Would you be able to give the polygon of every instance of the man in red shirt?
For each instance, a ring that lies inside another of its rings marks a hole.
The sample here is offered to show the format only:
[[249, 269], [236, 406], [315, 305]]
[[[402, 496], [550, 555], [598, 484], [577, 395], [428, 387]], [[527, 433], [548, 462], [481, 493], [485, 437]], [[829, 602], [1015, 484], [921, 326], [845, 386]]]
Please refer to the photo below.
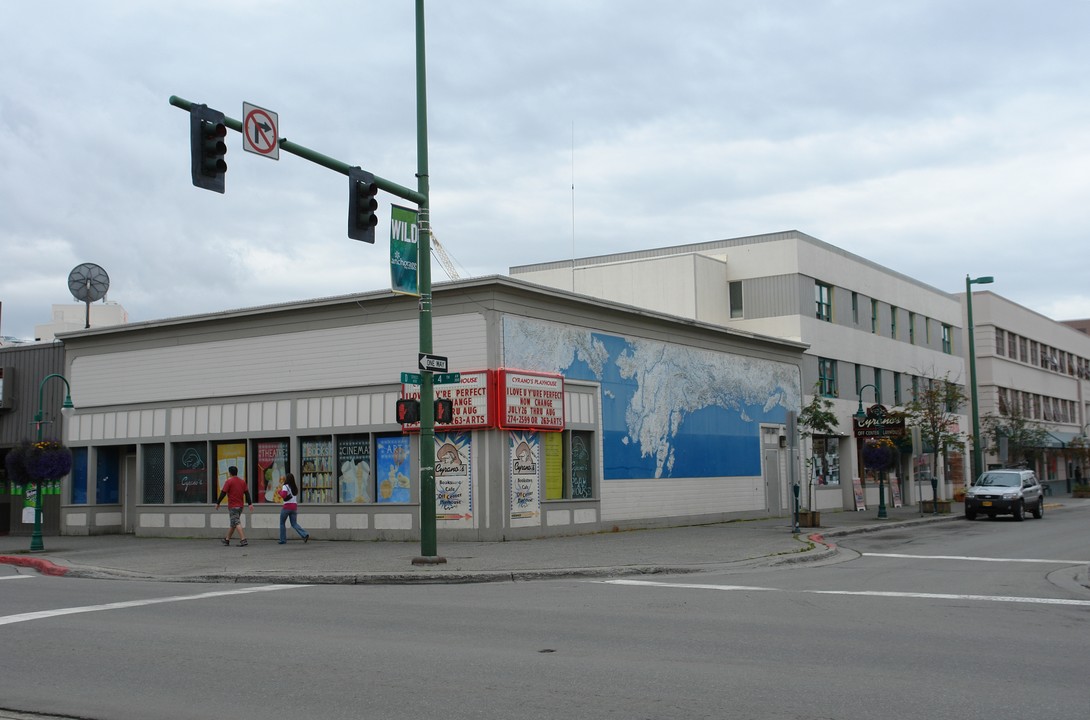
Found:
[[227, 498], [230, 521], [230, 527], [226, 536], [220, 540], [224, 546], [230, 546], [230, 539], [237, 529], [241, 541], [239, 546], [247, 546], [248, 542], [245, 536], [241, 523], [241, 515], [244, 505], [248, 505], [252, 515], [253, 507], [246, 483], [237, 475], [238, 471], [236, 466], [230, 466], [228, 470], [229, 476], [223, 485], [216, 506], [218, 510], [225, 497]]

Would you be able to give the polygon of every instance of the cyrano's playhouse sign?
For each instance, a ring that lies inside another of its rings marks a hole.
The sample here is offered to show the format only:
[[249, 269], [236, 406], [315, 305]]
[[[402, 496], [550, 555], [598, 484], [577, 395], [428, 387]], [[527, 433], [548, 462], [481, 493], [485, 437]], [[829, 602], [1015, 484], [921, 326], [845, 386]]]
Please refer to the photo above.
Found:
[[854, 438], [900, 437], [905, 434], [905, 417], [900, 414], [889, 414], [884, 406], [878, 404], [868, 407], [865, 418], [853, 417], [853, 426]]

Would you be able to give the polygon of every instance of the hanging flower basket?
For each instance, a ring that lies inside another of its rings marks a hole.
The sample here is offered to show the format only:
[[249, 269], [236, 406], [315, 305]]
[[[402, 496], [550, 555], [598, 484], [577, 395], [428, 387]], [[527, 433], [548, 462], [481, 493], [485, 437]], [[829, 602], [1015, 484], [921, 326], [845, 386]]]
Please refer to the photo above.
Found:
[[59, 479], [70, 473], [72, 466], [72, 452], [58, 441], [46, 440], [33, 443], [25, 442], [10, 451], [6, 459], [6, 466], [10, 478], [17, 482], [51, 481]]
[[889, 438], [879, 438], [867, 441], [862, 448], [862, 453], [864, 466], [868, 469], [878, 471], [885, 470], [893, 465], [898, 455], [898, 449]]

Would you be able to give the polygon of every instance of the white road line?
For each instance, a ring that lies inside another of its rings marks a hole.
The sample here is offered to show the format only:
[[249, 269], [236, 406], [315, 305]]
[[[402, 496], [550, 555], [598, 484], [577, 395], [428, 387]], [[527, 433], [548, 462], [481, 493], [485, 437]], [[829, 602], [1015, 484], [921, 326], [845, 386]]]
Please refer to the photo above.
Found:
[[1011, 558], [997, 558], [966, 556], [926, 555], [918, 555], [887, 553], [862, 553], [863, 556], [912, 559], [939, 560], [952, 560], [986, 562], [1027, 563], [1073, 565], [1088, 564], [1090, 561], [1086, 560], [1031, 559]]
[[1081, 600], [961, 594], [867, 591], [815, 590], [787, 590], [776, 588], [748, 586], [678, 583], [665, 583], [650, 581], [626, 579], [594, 581], [603, 584], [666, 588], [722, 590], [731, 591], [781, 592], [804, 594], [861, 596], [889, 598], [938, 599], [949, 600], [969, 600], [995, 602], [1076, 606], [1090, 607], [1090, 600]]
[[23, 579], [33, 577], [29, 575], [13, 575], [11, 576], [6, 576], [0, 577], [0, 580]]
[[285, 585], [272, 585], [222, 591], [207, 592], [195, 595], [158, 598], [117, 602], [98, 605], [64, 608], [4, 616], [0, 616], [0, 625], [31, 621], [65, 615], [130, 608], [157, 604], [205, 599], [225, 596], [310, 587], [306, 585]]

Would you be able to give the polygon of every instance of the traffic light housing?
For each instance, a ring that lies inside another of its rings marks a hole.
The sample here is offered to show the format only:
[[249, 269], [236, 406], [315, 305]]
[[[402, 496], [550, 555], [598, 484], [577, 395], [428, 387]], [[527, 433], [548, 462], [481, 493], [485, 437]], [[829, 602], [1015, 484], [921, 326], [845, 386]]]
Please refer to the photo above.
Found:
[[378, 223], [378, 203], [376, 198], [378, 187], [372, 174], [357, 167], [352, 167], [349, 172], [350, 188], [348, 223], [348, 238], [373, 244], [375, 240], [375, 229]]
[[396, 402], [396, 414], [397, 422], [401, 424], [412, 424], [420, 421], [420, 405], [419, 400], [413, 399], [401, 399]]
[[195, 186], [221, 193], [225, 193], [225, 176], [227, 165], [224, 157], [227, 151], [225, 139], [227, 132], [224, 114], [205, 105], [192, 105], [191, 110], [191, 135], [192, 181]]
[[453, 403], [451, 399], [442, 398], [434, 399], [434, 420], [436, 424], [451, 424], [453, 421]]

